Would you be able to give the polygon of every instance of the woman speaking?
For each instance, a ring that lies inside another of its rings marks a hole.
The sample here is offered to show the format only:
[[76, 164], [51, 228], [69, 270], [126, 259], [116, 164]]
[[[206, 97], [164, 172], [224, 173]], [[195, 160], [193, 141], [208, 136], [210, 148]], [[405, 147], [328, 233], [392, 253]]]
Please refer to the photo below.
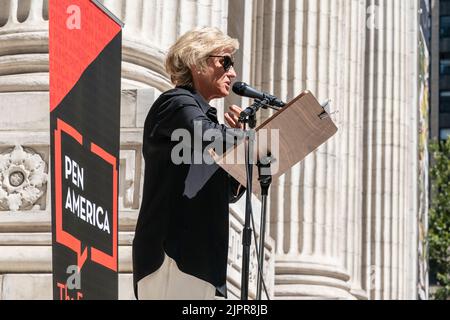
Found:
[[[200, 154], [204, 154], [211, 141], [225, 145], [229, 138], [242, 137], [243, 133], [237, 119], [242, 109], [233, 105], [225, 116], [228, 126], [218, 123], [217, 110], [209, 105], [211, 100], [225, 97], [229, 94], [232, 82], [235, 77], [233, 54], [238, 50], [239, 43], [215, 28], [201, 28], [185, 33], [169, 50], [166, 60], [166, 69], [175, 88], [163, 93], [154, 103], [145, 120], [143, 142], [143, 154], [145, 161], [145, 172], [143, 196], [133, 244], [133, 267], [135, 295], [140, 299], [214, 299], [216, 295], [226, 297], [226, 283], [229, 225], [229, 203], [237, 201], [244, 191], [237, 181], [215, 164], [195, 156], [195, 139], [202, 139]], [[174, 152], [180, 145], [174, 138], [176, 132], [188, 132], [192, 140], [183, 144], [192, 148]], [[205, 142], [205, 134], [209, 129], [219, 133], [210, 140]], [[184, 159], [201, 159], [201, 161], [179, 161], [180, 156]]]

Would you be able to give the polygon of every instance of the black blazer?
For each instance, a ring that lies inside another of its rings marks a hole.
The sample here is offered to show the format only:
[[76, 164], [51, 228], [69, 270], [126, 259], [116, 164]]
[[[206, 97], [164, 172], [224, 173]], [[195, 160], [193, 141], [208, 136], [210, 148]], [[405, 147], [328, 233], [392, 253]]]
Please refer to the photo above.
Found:
[[[179, 141], [170, 141], [174, 129], [185, 129], [193, 136], [200, 131], [194, 127], [194, 121], [200, 121], [202, 132], [208, 129], [217, 129], [224, 142], [229, 135], [242, 138], [243, 134], [242, 130], [232, 129], [218, 123], [216, 109], [212, 107], [194, 90], [188, 87], [178, 87], [162, 94], [154, 103], [145, 121], [143, 141], [143, 154], [145, 161], [145, 174], [142, 201], [133, 243], [133, 276], [135, 294], [137, 298], [137, 282], [158, 269], [162, 265], [165, 253], [176, 261], [180, 270], [210, 283], [217, 288], [216, 293], [226, 297], [226, 278], [229, 230], [229, 202], [237, 201], [245, 190], [229, 175], [216, 164], [174, 164], [170, 157], [174, 146], [179, 145]], [[211, 143], [203, 143], [202, 148]]]

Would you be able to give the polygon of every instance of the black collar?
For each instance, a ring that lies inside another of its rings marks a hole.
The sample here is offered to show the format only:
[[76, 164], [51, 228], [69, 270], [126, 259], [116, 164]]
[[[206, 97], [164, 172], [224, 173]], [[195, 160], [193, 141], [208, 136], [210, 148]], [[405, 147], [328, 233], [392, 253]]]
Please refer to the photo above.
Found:
[[178, 86], [176, 87], [181, 88], [187, 90], [191, 92], [194, 98], [198, 103], [206, 115], [207, 113], [213, 111], [210, 109], [214, 109], [215, 111], [215, 108], [211, 107], [201, 94], [192, 87], [190, 86]]

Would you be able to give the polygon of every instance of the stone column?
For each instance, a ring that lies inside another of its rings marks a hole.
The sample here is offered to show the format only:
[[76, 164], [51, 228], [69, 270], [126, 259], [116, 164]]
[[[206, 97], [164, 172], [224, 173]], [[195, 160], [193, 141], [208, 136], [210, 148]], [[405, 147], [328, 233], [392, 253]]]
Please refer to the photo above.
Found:
[[[402, 116], [408, 105], [417, 106], [415, 98], [407, 93], [412, 82], [405, 76], [409, 69], [412, 80], [417, 74], [409, 67], [417, 61], [417, 56], [410, 52], [415, 37], [410, 33], [405, 33], [405, 29], [416, 30], [412, 17], [416, 16], [412, 8], [418, 6], [412, 0], [396, 3], [364, 0], [320, 2], [303, 0], [289, 1], [266, 0], [253, 6], [253, 37], [255, 45], [251, 54], [254, 69], [249, 80], [262, 88], [288, 100], [307, 87], [321, 100], [331, 98], [340, 113], [334, 116], [339, 126], [339, 133], [325, 145], [273, 184], [270, 200], [271, 216], [271, 234], [276, 240], [276, 295], [282, 297], [315, 296], [314, 290], [326, 287], [322, 292], [326, 297], [365, 298], [400, 298], [406, 293], [399, 288], [406, 282], [403, 272], [405, 249], [408, 230], [414, 230], [414, 221], [404, 221], [407, 210], [414, 210], [408, 203], [406, 175], [414, 182], [415, 163], [405, 163], [406, 155], [414, 151], [414, 146], [407, 141], [402, 145], [408, 131], [415, 128], [414, 121]], [[262, 114], [261, 120], [271, 115], [270, 111]]]
[[341, 146], [347, 145], [347, 151], [341, 150], [341, 156], [344, 166], [339, 172], [346, 174], [340, 178], [341, 182], [340, 189], [346, 190], [347, 194], [341, 202], [346, 202], [347, 209], [341, 210], [341, 214], [347, 213], [347, 218], [344, 222], [345, 240], [343, 247], [344, 265], [350, 276], [351, 293], [360, 299], [367, 299], [367, 293], [363, 291], [361, 281], [361, 244], [362, 222], [361, 208], [362, 190], [362, 172], [363, 128], [362, 123], [363, 113], [362, 103], [363, 97], [364, 67], [365, 35], [365, 1], [352, 1], [347, 3], [346, 11], [348, 14], [346, 23], [349, 42], [346, 45], [347, 63], [343, 64], [344, 70], [348, 70], [348, 87], [346, 91], [348, 102], [343, 104], [343, 114], [346, 124], [342, 124]]
[[[304, 89], [309, 89], [322, 101], [331, 97], [333, 106], [339, 106], [338, 122], [340, 129], [339, 134], [280, 179], [273, 185], [270, 199], [271, 219], [271, 235], [276, 239], [276, 296], [283, 299], [309, 297], [353, 299], [349, 277], [354, 274], [354, 282], [358, 283], [356, 263], [358, 245], [348, 252], [348, 257], [344, 258], [348, 245], [359, 241], [361, 222], [357, 220], [357, 211], [361, 192], [358, 155], [362, 147], [362, 129], [359, 124], [362, 113], [357, 107], [362, 98], [362, 92], [357, 82], [362, 72], [363, 35], [359, 30], [362, 22], [361, 15], [364, 5], [359, 1], [346, 2], [342, 1], [275, 1], [267, 0], [262, 9], [258, 4], [255, 9], [257, 17], [264, 17], [264, 28], [255, 29], [255, 39], [261, 38], [268, 47], [274, 42], [275, 51], [264, 51], [262, 63], [257, 63], [260, 56], [256, 56], [256, 66], [261, 66], [254, 74], [255, 79], [264, 89], [288, 100], [299, 94]], [[362, 285], [354, 285], [358, 291]], [[348, 190], [340, 194], [341, 189]], [[269, 112], [262, 117], [270, 116]], [[350, 225], [348, 230], [343, 228]]]
[[[105, 0], [100, 1], [125, 23], [123, 46], [122, 89], [130, 89], [154, 87], [163, 92], [172, 86], [164, 71], [164, 56], [165, 52], [178, 36], [197, 25], [214, 25], [226, 31], [227, 0], [215, 1], [210, 0], [196, 1], [157, 0], [153, 1], [133, 0]], [[0, 55], [29, 54], [25, 56], [3, 57], [0, 63], [0, 92], [48, 90], [48, 0], [5, 0], [0, 3], [0, 40], [2, 44]], [[33, 73], [28, 77], [22, 77], [3, 71], [12, 66], [16, 68], [25, 68], [26, 72]]]
[[[411, 81], [405, 81], [406, 103], [404, 107], [405, 112], [410, 118], [402, 117], [405, 121], [404, 138], [406, 147], [404, 159], [406, 176], [405, 186], [404, 207], [405, 227], [403, 231], [403, 244], [404, 268], [403, 279], [404, 283], [402, 296], [406, 299], [418, 299], [419, 290], [425, 290], [425, 296], [421, 298], [427, 299], [428, 276], [426, 271], [427, 263], [426, 247], [422, 242], [419, 246], [419, 241], [425, 240], [427, 224], [428, 199], [427, 192], [428, 188], [427, 181], [422, 180], [422, 174], [426, 174], [428, 165], [420, 169], [421, 173], [419, 176], [419, 154], [423, 157], [420, 161], [427, 161], [427, 153], [420, 150], [419, 143], [420, 130], [419, 121], [422, 120], [417, 111], [417, 106], [419, 99], [417, 84]], [[405, 36], [405, 78], [410, 79], [419, 79], [419, 52], [417, 42], [419, 35], [418, 7], [419, 3], [415, 1], [409, 1], [405, 6]], [[420, 194], [419, 189], [425, 189], [425, 194]], [[419, 110], [422, 108], [419, 103]]]
[[[228, 0], [220, 0], [216, 1], [210, 0], [193, 1], [163, 0], [102, 0], [101, 2], [107, 7], [120, 19], [125, 23], [123, 45], [122, 84], [123, 89], [147, 88], [152, 87], [157, 89], [161, 92], [165, 91], [173, 86], [170, 82], [164, 68], [165, 53], [178, 37], [197, 26], [215, 26], [226, 32], [227, 24]], [[214, 106], [222, 110], [223, 102], [215, 102]]]
[[371, 299], [408, 299], [414, 297], [414, 291], [407, 291], [414, 281], [407, 276], [412, 269], [407, 265], [412, 263], [409, 248], [417, 248], [415, 236], [411, 232], [417, 224], [409, 216], [418, 209], [412, 198], [416, 199], [415, 192], [410, 192], [411, 184], [417, 184], [417, 161], [410, 161], [418, 156], [415, 144], [417, 133], [417, 95], [413, 92], [418, 83], [407, 79], [417, 79], [417, 54], [411, 50], [417, 43], [413, 33], [418, 29], [416, 15], [417, 1], [402, 1], [398, 2], [384, 1], [367, 1], [370, 8], [374, 8], [377, 16], [374, 24], [367, 29], [366, 75], [367, 79], [365, 96], [364, 175], [364, 246], [365, 250], [363, 266], [366, 270], [364, 278], [364, 288], [369, 291]]

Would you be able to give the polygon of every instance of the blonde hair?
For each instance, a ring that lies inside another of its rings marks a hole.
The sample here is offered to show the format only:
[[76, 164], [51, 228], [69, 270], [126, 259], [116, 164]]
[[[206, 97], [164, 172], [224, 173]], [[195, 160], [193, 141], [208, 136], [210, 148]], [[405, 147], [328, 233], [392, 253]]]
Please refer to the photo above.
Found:
[[209, 55], [216, 54], [223, 50], [231, 49], [233, 55], [239, 48], [239, 41], [230, 37], [217, 28], [211, 27], [204, 27], [189, 31], [179, 38], [172, 46], [169, 50], [166, 57], [165, 66], [167, 72], [170, 76], [172, 83], [179, 86], [188, 85], [193, 86], [193, 80], [191, 72], [191, 68], [195, 66], [198, 69], [203, 71], [206, 66], [206, 61]]

